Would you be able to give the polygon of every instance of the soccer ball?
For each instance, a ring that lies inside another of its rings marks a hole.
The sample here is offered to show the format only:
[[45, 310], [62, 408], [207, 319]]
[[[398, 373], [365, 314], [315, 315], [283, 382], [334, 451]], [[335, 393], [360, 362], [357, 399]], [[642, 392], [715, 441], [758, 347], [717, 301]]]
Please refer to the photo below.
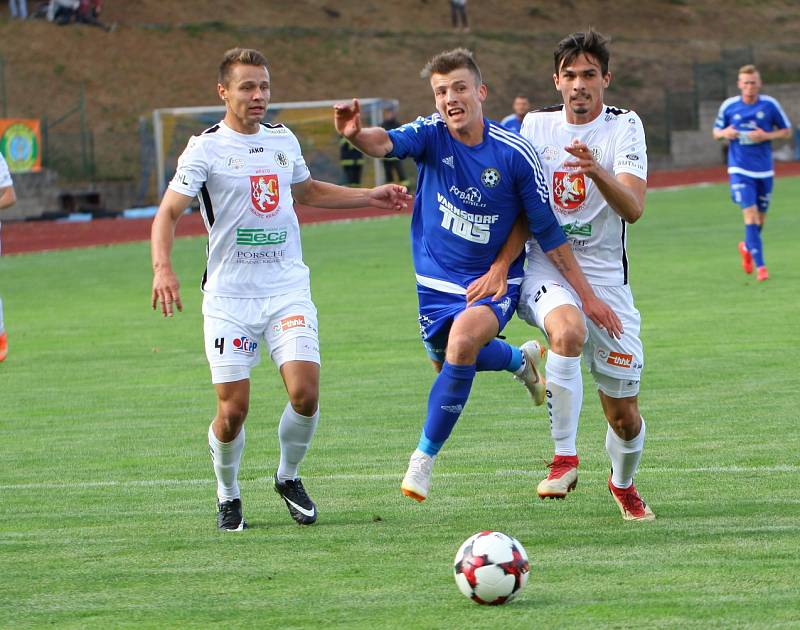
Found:
[[510, 601], [521, 591], [527, 582], [529, 571], [529, 561], [525, 550], [519, 542], [512, 537], [497, 531], [483, 531], [472, 536], [463, 543], [456, 554], [454, 565], [454, 576], [459, 589], [465, 596], [480, 604], [497, 605]]

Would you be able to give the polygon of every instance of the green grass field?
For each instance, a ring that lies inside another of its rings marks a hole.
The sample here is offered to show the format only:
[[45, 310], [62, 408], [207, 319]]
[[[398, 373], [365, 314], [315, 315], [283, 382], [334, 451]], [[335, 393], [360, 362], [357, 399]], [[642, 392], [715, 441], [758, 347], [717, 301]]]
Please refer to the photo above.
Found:
[[[292, 522], [269, 482], [277, 464], [277, 421], [286, 397], [274, 367], [267, 360], [255, 371], [241, 484], [250, 530], [238, 536], [215, 530], [215, 487], [205, 438], [215, 400], [202, 347], [199, 280], [204, 264], [204, 239], [180, 239], [174, 257], [183, 285], [185, 312], [167, 321], [149, 310], [149, 246], [145, 243], [8, 257], [0, 259], [0, 284], [11, 351], [0, 372], [0, 626], [114, 627], [403, 628], [799, 628], [800, 466], [798, 351], [800, 266], [797, 209], [800, 179], [779, 179], [764, 239], [771, 279], [762, 285], [742, 273], [736, 248], [744, 229], [724, 186], [650, 192], [645, 217], [630, 229], [631, 281], [642, 317], [647, 362], [640, 400], [649, 435], [636, 485], [659, 517], [652, 523], [624, 523], [606, 488], [605, 422], [588, 378], [579, 442], [582, 463], [579, 487], [563, 502], [537, 500], [534, 489], [552, 452], [546, 412], [529, 406], [524, 390], [506, 374], [479, 374], [467, 409], [437, 462], [430, 499], [419, 505], [400, 495], [399, 483], [417, 439], [433, 374], [418, 340], [415, 291], [407, 239], [408, 217], [310, 226], [302, 233], [321, 325], [323, 376], [320, 427], [301, 473], [321, 512], [317, 525], [303, 529]], [[463, 598], [453, 582], [451, 562], [462, 540], [481, 529], [498, 529], [517, 537], [528, 550], [532, 569], [527, 589], [507, 607], [480, 607]], [[505, 331], [514, 344], [535, 334], [517, 319]]]

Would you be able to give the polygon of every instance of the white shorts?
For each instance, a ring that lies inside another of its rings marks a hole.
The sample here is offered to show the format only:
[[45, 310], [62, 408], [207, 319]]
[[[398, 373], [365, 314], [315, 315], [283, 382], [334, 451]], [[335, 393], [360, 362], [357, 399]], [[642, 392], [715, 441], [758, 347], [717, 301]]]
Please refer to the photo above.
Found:
[[[593, 286], [594, 293], [613, 309], [621, 320], [624, 332], [621, 339], [614, 339], [585, 316], [587, 337], [583, 350], [583, 359], [592, 374], [599, 389], [612, 398], [632, 397], [638, 395], [641, 376], [644, 365], [643, 347], [639, 337], [641, 322], [640, 312], [634, 306], [632, 294], [628, 285], [620, 286]], [[570, 285], [549, 281], [538, 283], [527, 279], [523, 282], [521, 296], [517, 309], [519, 317], [530, 324], [536, 326], [546, 333], [544, 323], [546, 316], [557, 307], [570, 304], [581, 310], [581, 301]]]
[[320, 364], [320, 357], [316, 310], [308, 290], [264, 298], [234, 298], [204, 295], [202, 310], [204, 317], [205, 350], [210, 365], [213, 383], [225, 383], [249, 378], [251, 369], [260, 363], [261, 342], [266, 342], [271, 358], [278, 368], [285, 362], [295, 360], [312, 362]]

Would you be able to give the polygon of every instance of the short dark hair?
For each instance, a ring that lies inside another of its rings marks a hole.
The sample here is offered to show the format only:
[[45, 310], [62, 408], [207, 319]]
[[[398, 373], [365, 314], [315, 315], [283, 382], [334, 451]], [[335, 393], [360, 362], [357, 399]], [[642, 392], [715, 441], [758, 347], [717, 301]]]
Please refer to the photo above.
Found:
[[477, 81], [478, 85], [483, 84], [480, 70], [471, 51], [462, 47], [453, 50], [441, 52], [430, 59], [421, 71], [421, 78], [430, 78], [432, 74], [448, 74], [456, 69], [466, 68], [473, 74]]
[[230, 77], [231, 69], [234, 65], [239, 64], [267, 67], [267, 59], [262, 53], [255, 49], [237, 48], [239, 47], [228, 50], [224, 53], [222, 61], [219, 66], [218, 81], [221, 85], [226, 85]]
[[576, 32], [566, 37], [559, 42], [554, 51], [554, 59], [555, 73], [559, 74], [562, 67], [571, 63], [582, 54], [592, 57], [600, 64], [601, 74], [605, 76], [608, 72], [610, 55], [608, 47], [610, 39], [591, 29], [585, 32]]

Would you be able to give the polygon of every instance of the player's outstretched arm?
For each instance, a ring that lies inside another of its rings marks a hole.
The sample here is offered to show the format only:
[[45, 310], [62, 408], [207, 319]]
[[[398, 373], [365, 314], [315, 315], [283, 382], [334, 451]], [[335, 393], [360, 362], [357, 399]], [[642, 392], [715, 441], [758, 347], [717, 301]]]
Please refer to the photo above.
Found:
[[292, 185], [292, 195], [295, 200], [302, 204], [320, 208], [336, 209], [345, 208], [364, 208], [368, 207], [389, 210], [399, 211], [404, 209], [411, 199], [406, 187], [394, 184], [388, 184], [371, 189], [351, 188], [337, 185], [308, 178], [302, 182]]
[[467, 307], [490, 295], [494, 301], [500, 300], [507, 291], [508, 270], [513, 262], [521, 253], [530, 234], [525, 216], [521, 214], [487, 273], [473, 281], [466, 289]]
[[624, 331], [620, 320], [611, 307], [597, 297], [588, 281], [584, 275], [576, 259], [569, 243], [564, 243], [546, 252], [545, 253], [553, 264], [562, 274], [575, 290], [581, 300], [583, 312], [597, 325], [606, 330], [609, 336], [620, 338]]
[[362, 152], [372, 157], [382, 158], [392, 150], [393, 144], [386, 130], [380, 127], [373, 127], [363, 128], [361, 122], [359, 99], [353, 99], [351, 103], [338, 103], [334, 105], [334, 122], [337, 132], [345, 137], [352, 144]]
[[151, 306], [155, 310], [159, 304], [164, 317], [173, 316], [173, 305], [182, 311], [178, 279], [172, 268], [171, 261], [171, 253], [174, 240], [175, 228], [180, 217], [191, 202], [193, 198], [167, 189], [153, 222], [151, 229], [151, 252], [153, 271], [153, 281], [151, 299]]

